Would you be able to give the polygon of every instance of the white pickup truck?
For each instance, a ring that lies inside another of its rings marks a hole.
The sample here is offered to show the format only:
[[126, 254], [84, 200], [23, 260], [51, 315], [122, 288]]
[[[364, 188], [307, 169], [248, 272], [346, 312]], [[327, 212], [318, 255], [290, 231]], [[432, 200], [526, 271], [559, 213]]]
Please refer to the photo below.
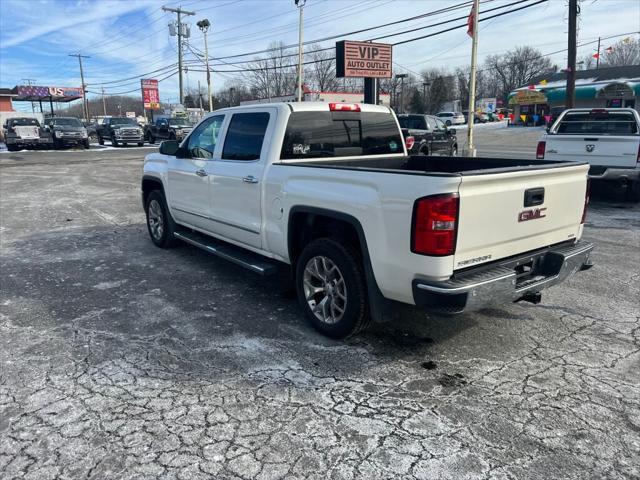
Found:
[[302, 306], [313, 325], [325, 334], [338, 339], [358, 332], [371, 321], [389, 320], [399, 311], [398, 304], [416, 305], [433, 312], [450, 314], [477, 309], [498, 302], [525, 300], [538, 304], [541, 290], [591, 266], [589, 257], [594, 246], [580, 241], [586, 209], [587, 164], [451, 157], [407, 156], [398, 121], [391, 110], [383, 106], [314, 102], [251, 105], [218, 110], [205, 117], [182, 142], [166, 141], [145, 159], [142, 181], [142, 199], [151, 240], [164, 249], [182, 240], [265, 276], [289, 270]]
[[561, 161], [586, 161], [590, 164], [589, 177], [594, 180], [616, 181], [627, 187], [627, 192], [630, 200], [640, 201], [640, 116], [636, 110], [629, 108], [611, 108], [609, 109], [568, 109], [562, 113], [538, 143], [536, 155], [538, 159]]

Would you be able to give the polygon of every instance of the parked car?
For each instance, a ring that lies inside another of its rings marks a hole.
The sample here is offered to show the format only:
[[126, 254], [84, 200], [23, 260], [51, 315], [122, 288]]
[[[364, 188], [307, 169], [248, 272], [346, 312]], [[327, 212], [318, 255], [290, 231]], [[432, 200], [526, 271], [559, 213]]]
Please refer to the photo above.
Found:
[[139, 146], [144, 146], [144, 135], [143, 130], [138, 124], [134, 118], [122, 117], [107, 117], [102, 119], [102, 123], [97, 125], [97, 129], [98, 141], [100, 145], [104, 145], [105, 138], [110, 140], [113, 146], [117, 147], [121, 145], [125, 146], [129, 143], [135, 143]]
[[640, 201], [640, 115], [636, 110], [629, 108], [613, 108], [609, 109], [568, 109], [563, 111], [555, 122], [542, 137], [537, 146], [536, 158], [540, 160], [569, 161], [589, 161], [589, 178], [593, 180], [603, 180], [619, 182], [627, 188], [627, 193], [630, 199]]
[[562, 281], [577, 271], [589, 268], [592, 245], [580, 241], [586, 202], [586, 164], [555, 162], [539, 165], [535, 161], [454, 157], [408, 156], [394, 111], [381, 105], [305, 102], [249, 105], [218, 110], [203, 119], [183, 142], [167, 141], [145, 158], [141, 183], [143, 206], [152, 243], [165, 249], [182, 240], [265, 276], [290, 269], [302, 309], [314, 327], [330, 337], [342, 338], [362, 330], [371, 319], [379, 321], [395, 318], [398, 303], [416, 305], [433, 312], [454, 314], [496, 303], [523, 300], [538, 303], [543, 289]]
[[157, 119], [152, 123], [146, 126], [145, 131], [145, 139], [152, 144], [158, 139], [162, 140], [164, 139], [181, 140], [186, 137], [191, 130], [193, 125], [188, 119], [178, 117], [174, 118], [161, 118]]
[[53, 139], [51, 133], [41, 126], [39, 121], [35, 118], [23, 117], [8, 118], [3, 126], [3, 137], [8, 151], [16, 151], [23, 148], [40, 147], [53, 147]]
[[[486, 123], [489, 119], [488, 115], [481, 113], [475, 112], [474, 115], [474, 123]], [[462, 112], [465, 124], [468, 123], [468, 110], [463, 110]]]
[[556, 107], [551, 107], [549, 114], [551, 115], [551, 119], [550, 120], [549, 125], [552, 125], [557, 120], [561, 113], [565, 111], [567, 107], [563, 106], [558, 106]]
[[71, 145], [78, 146], [82, 146], [88, 150], [90, 146], [87, 131], [81, 121], [74, 117], [50, 117], [45, 120], [45, 127], [52, 134], [54, 146], [57, 149]]
[[441, 155], [456, 156], [458, 150], [456, 133], [455, 129], [447, 127], [439, 118], [430, 115], [414, 114], [402, 114], [397, 116], [409, 155]]
[[460, 112], [440, 112], [435, 115], [439, 118], [448, 126], [457, 125], [464, 125], [465, 121], [464, 115]]

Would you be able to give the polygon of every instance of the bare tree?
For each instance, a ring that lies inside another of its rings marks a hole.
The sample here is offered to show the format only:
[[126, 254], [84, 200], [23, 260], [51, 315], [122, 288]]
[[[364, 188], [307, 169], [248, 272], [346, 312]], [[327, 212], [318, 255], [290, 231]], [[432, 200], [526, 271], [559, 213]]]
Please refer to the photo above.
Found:
[[429, 84], [425, 91], [425, 98], [423, 102], [423, 111], [427, 113], [438, 113], [445, 103], [454, 99], [457, 97], [458, 89], [456, 83], [457, 75], [452, 75], [447, 71], [443, 69], [426, 69], [421, 72], [421, 81], [419, 86], [421, 87], [424, 81]]
[[619, 41], [610, 47], [611, 50], [604, 49], [602, 56], [601, 66], [613, 67], [614, 66], [636, 65], [640, 64], [640, 41], [630, 37]]
[[286, 56], [293, 52], [286, 49], [283, 42], [275, 42], [270, 45], [270, 50], [265, 56], [256, 58], [250, 65], [249, 70], [245, 75], [246, 80], [251, 91], [257, 98], [268, 98], [293, 94], [295, 89], [296, 77], [296, 67], [290, 56]]
[[499, 97], [505, 100], [509, 93], [516, 88], [530, 83], [532, 79], [553, 70], [551, 62], [548, 58], [544, 57], [540, 51], [531, 47], [525, 46], [518, 47], [501, 55], [491, 55], [486, 58], [483, 69], [487, 75], [495, 75], [499, 83], [498, 88], [495, 89]]
[[313, 44], [309, 49], [305, 56], [314, 62], [309, 67], [308, 71], [305, 71], [305, 83], [310, 84], [319, 91], [336, 91], [339, 83], [336, 77], [335, 62], [335, 56], [332, 50], [328, 50], [321, 51], [319, 45]]

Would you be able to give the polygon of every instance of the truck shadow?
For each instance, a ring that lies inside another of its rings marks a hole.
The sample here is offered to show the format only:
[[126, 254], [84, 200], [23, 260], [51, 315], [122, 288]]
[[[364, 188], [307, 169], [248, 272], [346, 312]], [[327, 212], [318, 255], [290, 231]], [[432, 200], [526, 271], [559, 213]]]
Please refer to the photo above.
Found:
[[[371, 359], [424, 361], [433, 345], [442, 343], [477, 323], [473, 316], [445, 318], [430, 317], [418, 312], [393, 324], [374, 324], [368, 332], [346, 341], [331, 340], [314, 331], [307, 322], [295, 299], [283, 293], [271, 279], [264, 279], [186, 244], [172, 250], [160, 250], [149, 241], [144, 223], [120, 227], [68, 228], [4, 243], [1, 260], [4, 279], [0, 307], [11, 327], [32, 330], [34, 339], [50, 339], [51, 348], [62, 349], [72, 356], [95, 364], [116, 358], [142, 354], [182, 373], [220, 369], [233, 372], [247, 372], [265, 365], [326, 365], [343, 372], [366, 368]], [[89, 360], [85, 346], [92, 345]]]

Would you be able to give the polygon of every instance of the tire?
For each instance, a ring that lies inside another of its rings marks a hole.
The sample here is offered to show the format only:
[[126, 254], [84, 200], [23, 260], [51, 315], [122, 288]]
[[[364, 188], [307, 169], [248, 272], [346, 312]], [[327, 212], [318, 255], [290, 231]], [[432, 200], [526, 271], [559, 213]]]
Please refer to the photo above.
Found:
[[83, 145], [84, 149], [90, 149], [90, 141], [91, 140], [87, 139], [85, 141], [84, 139]]
[[9, 152], [13, 152], [18, 150], [17, 146], [13, 144], [7, 144], [6, 147]]
[[98, 138], [96, 134], [94, 133], [92, 133], [88, 135], [88, 139], [89, 143], [96, 143], [98, 140]]
[[148, 133], [147, 138], [148, 143], [151, 144], [155, 144], [155, 137], [150, 133]]
[[426, 147], [424, 147], [420, 149], [419, 154], [422, 155], [427, 156], [429, 155], [428, 148]]
[[631, 182], [627, 185], [626, 193], [626, 197], [628, 201], [635, 202], [640, 202], [640, 179], [635, 181]]
[[[299, 303], [313, 327], [321, 333], [331, 338], [340, 339], [355, 335], [367, 327], [370, 322], [364, 273], [360, 256], [352, 245], [329, 238], [320, 238], [311, 242], [305, 247], [297, 261], [295, 281]], [[314, 308], [322, 304], [327, 308]], [[320, 289], [313, 292], [313, 288]]]
[[454, 144], [451, 149], [450, 156], [454, 157], [457, 156], [458, 152], [458, 149], [457, 144]]
[[144, 146], [144, 142], [138, 142], [137, 145], [138, 147], [142, 147]]
[[104, 143], [105, 143], [103, 138], [101, 137], [103, 136], [98, 136], [98, 141], [99, 145], [104, 145]]
[[54, 149], [57, 150], [62, 149], [62, 145], [63, 146], [61, 141], [57, 139], [54, 139], [53, 144]]
[[153, 243], [160, 248], [171, 248], [177, 245], [178, 241], [173, 234], [177, 230], [177, 226], [173, 220], [168, 210], [164, 196], [162, 192], [158, 190], [154, 190], [148, 195], [145, 208], [148, 232]]
[[453, 123], [449, 120], [446, 120], [445, 124], [448, 126], [451, 126], [452, 124]]
[[118, 141], [116, 140], [115, 136], [112, 136], [111, 138], [111, 142], [113, 147], [118, 147], [119, 145]]
[[171, 140], [176, 140], [176, 136], [175, 133], [171, 132], [172, 133], [169, 133], [168, 139]]

